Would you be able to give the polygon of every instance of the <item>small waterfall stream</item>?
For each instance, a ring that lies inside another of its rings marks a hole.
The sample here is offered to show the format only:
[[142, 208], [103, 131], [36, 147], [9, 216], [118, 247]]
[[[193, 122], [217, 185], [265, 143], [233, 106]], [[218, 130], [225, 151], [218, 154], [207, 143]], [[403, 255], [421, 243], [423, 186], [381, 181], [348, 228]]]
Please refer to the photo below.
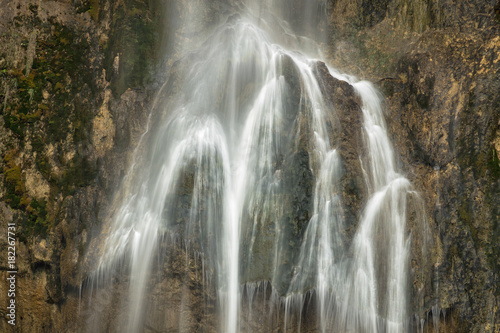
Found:
[[[409, 332], [408, 265], [411, 239], [407, 227], [407, 197], [414, 194], [411, 184], [397, 169], [392, 146], [387, 135], [380, 95], [370, 83], [356, 80], [331, 69], [329, 75], [351, 84], [361, 101], [364, 153], [358, 152], [367, 194], [352, 240], [347, 237], [342, 182], [346, 171], [336, 128], [337, 115], [323, 95], [316, 67], [322, 56], [310, 39], [293, 36], [286, 23], [276, 16], [254, 15], [255, 7], [261, 10], [269, 9], [250, 2], [212, 31], [205, 41], [185, 55], [178, 70], [180, 78], [175, 83], [178, 91], [169, 95], [169, 100], [159, 102], [150, 121], [151, 129], [135, 153], [140, 162], [131, 168], [131, 176], [126, 179], [105, 233], [101, 252], [94, 272], [90, 278], [95, 289], [111, 284], [118, 270], [129, 277], [124, 306], [119, 310], [123, 319], [118, 325], [117, 331], [140, 332], [144, 330], [153, 273], [168, 261], [160, 250], [164, 242], [184, 247], [186, 253], [196, 253], [199, 259], [204, 283], [213, 286], [217, 298], [218, 331], [231, 333], [251, 330], [242, 326], [242, 316], [260, 320], [243, 310], [243, 293], [251, 309], [254, 295], [262, 285], [272, 290], [271, 305], [285, 310], [283, 327], [302, 327], [292, 319], [299, 318], [313, 295], [316, 303], [318, 326], [321, 332]], [[107, 325], [94, 324], [88, 331]], [[189, 331], [180, 324], [177, 331]]]

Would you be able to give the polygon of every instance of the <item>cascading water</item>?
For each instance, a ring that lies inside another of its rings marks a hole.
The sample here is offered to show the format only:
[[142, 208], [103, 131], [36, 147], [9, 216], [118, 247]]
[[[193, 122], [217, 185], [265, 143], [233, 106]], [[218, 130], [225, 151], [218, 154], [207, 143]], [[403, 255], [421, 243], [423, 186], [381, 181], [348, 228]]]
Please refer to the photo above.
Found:
[[[142, 161], [132, 167], [123, 187], [104, 239], [96, 270], [89, 277], [94, 287], [110, 284], [119, 270], [129, 277], [124, 306], [118, 310], [124, 318], [115, 330], [133, 332], [144, 331], [147, 319], [148, 299], [153, 287], [154, 276], [168, 260], [160, 249], [164, 243], [185, 248], [187, 267], [192, 252], [200, 259], [205, 286], [213, 286], [220, 320], [216, 330], [223, 332], [251, 331], [250, 325], [242, 326], [242, 317], [251, 318], [254, 294], [272, 289], [271, 307], [285, 310], [283, 327], [301, 328], [300, 322], [294, 326], [292, 318], [301, 318], [303, 309], [314, 294], [319, 327], [322, 332], [404, 332], [409, 330], [408, 287], [408, 265], [410, 239], [407, 227], [407, 196], [414, 194], [410, 182], [396, 171], [393, 149], [386, 132], [380, 97], [370, 83], [357, 81], [331, 70], [329, 75], [350, 83], [360, 98], [366, 154], [359, 153], [364, 172], [367, 199], [354, 236], [349, 241], [345, 229], [345, 207], [341, 183], [346, 173], [335, 123], [337, 116], [323, 95], [317, 67], [318, 60], [295, 50], [314, 53], [310, 39], [294, 37], [282, 21], [274, 16], [262, 16], [262, 10], [274, 8], [239, 4], [237, 12], [212, 32], [206, 40], [183, 57], [178, 68], [177, 90], [154, 108], [151, 127], [135, 154]], [[179, 319], [178, 331], [189, 331]], [[253, 15], [255, 6], [261, 11], [259, 19]], [[242, 307], [243, 296], [248, 300], [248, 307]], [[99, 331], [94, 324], [88, 331]], [[163, 88], [173, 90], [171, 82]], [[180, 309], [177, 317], [185, 316]]]

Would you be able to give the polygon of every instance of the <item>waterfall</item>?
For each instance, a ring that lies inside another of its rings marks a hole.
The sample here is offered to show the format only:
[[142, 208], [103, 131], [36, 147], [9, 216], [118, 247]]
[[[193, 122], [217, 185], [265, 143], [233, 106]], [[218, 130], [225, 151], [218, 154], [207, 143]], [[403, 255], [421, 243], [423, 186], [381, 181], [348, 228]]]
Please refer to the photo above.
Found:
[[[242, 320], [260, 320], [251, 313], [259, 293], [273, 313], [284, 312], [282, 327], [300, 330], [303, 310], [313, 301], [317, 314], [317, 327], [323, 332], [404, 332], [409, 330], [408, 265], [411, 241], [407, 227], [407, 197], [414, 194], [411, 184], [397, 169], [393, 149], [387, 134], [380, 95], [370, 83], [357, 80], [330, 68], [328, 75], [350, 84], [359, 98], [364, 148], [358, 152], [367, 194], [352, 238], [346, 231], [343, 185], [346, 169], [339, 137], [338, 115], [324, 94], [318, 68], [322, 55], [310, 38], [297, 36], [284, 20], [271, 12], [284, 14], [285, 3], [276, 1], [270, 6], [238, 3], [237, 10], [218, 26], [207, 33], [206, 40], [186, 49], [168, 80], [157, 97], [148, 128], [135, 153], [135, 161], [124, 181], [102, 237], [102, 243], [94, 271], [89, 278], [95, 294], [113, 284], [119, 274], [127, 287], [118, 298], [122, 304], [111, 311], [116, 316], [115, 331], [143, 332], [157, 297], [155, 284], [168, 263], [185, 260], [184, 284], [178, 289], [193, 288], [197, 282], [205, 290], [199, 297], [206, 298], [204, 313], [218, 315], [216, 330], [230, 333], [252, 330]], [[189, 331], [188, 300], [184, 291], [175, 319], [177, 331]], [[96, 314], [90, 317], [89, 331], [107, 331], [111, 326]], [[323, 11], [322, 2], [312, 2], [319, 7], [306, 15]], [[299, 30], [305, 34], [312, 35], [305, 24]], [[212, 288], [216, 302], [214, 311], [210, 295]], [[102, 305], [110, 308], [111, 300]], [[178, 248], [182, 256], [174, 256]]]

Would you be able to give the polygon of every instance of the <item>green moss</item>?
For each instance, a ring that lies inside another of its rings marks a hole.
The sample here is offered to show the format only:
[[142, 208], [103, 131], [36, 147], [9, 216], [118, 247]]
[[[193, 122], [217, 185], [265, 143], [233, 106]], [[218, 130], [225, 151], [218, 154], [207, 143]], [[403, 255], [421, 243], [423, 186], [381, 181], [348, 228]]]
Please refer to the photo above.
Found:
[[[30, 74], [26, 76], [21, 68], [12, 69], [3, 74], [13, 81], [16, 94], [10, 98], [4, 117], [6, 126], [23, 142], [26, 132], [32, 132], [32, 125], [37, 123], [45, 115], [42, 127], [47, 129], [50, 141], [60, 141], [66, 139], [70, 130], [71, 112], [74, 108], [72, 102], [76, 93], [81, 89], [82, 85], [94, 86], [92, 78], [85, 67], [85, 56], [88, 52], [89, 46], [85, 40], [77, 39], [74, 33], [66, 27], [62, 26], [56, 22], [52, 22], [54, 29], [48, 38], [38, 40], [36, 46], [36, 54]], [[46, 89], [51, 97], [50, 101], [44, 101], [43, 93]]]
[[10, 149], [5, 155], [3, 161], [5, 166], [3, 171], [5, 175], [6, 193], [5, 200], [12, 208], [25, 211], [27, 215], [27, 220], [23, 225], [23, 237], [31, 235], [35, 232], [38, 234], [46, 234], [50, 225], [50, 221], [47, 217], [47, 203], [45, 200], [39, 201], [28, 196], [25, 186], [25, 182], [23, 178], [21, 165], [16, 164], [15, 159], [19, 155], [19, 151], [15, 149]]
[[24, 134], [24, 126], [20, 118], [17, 114], [13, 114], [10, 107], [7, 107], [4, 116], [4, 126], [12, 131], [14, 135], [22, 139]]
[[[488, 220], [491, 222], [491, 230], [489, 235], [489, 245], [486, 249], [486, 253], [490, 267], [500, 276], [500, 263], [498, 259], [500, 256], [500, 248], [498, 245], [500, 241], [500, 185], [499, 187], [500, 179], [500, 162], [495, 148], [493, 146], [487, 156], [487, 164], [490, 178], [491, 186], [487, 187], [486, 198], [486, 204], [489, 209], [490, 215]], [[500, 288], [495, 288], [496, 296], [500, 296]]]
[[76, 6], [76, 12], [79, 13], [88, 12], [93, 20], [97, 22], [99, 19], [100, 7], [100, 0], [85, 0], [81, 2]]
[[[489, 246], [486, 251], [487, 258], [490, 265], [497, 274], [497, 276], [500, 276], [500, 261], [497, 259], [500, 258], [500, 248], [498, 245], [500, 241], [500, 206], [499, 201], [500, 195], [500, 191], [498, 188], [487, 195], [487, 203], [491, 210], [491, 215], [490, 220], [492, 224], [490, 238]], [[500, 296], [500, 288], [495, 288], [496, 296]], [[497, 184], [498, 186], [498, 179]]]
[[24, 183], [22, 177], [22, 173], [21, 166], [15, 162], [15, 158], [18, 154], [17, 150], [12, 149], [7, 152], [4, 157], [4, 165], [3, 172], [5, 176], [6, 197], [6, 201], [9, 205], [15, 209], [22, 209], [23, 196], [25, 192], [25, 188]]
[[94, 180], [97, 173], [96, 167], [94, 165], [90, 164], [88, 160], [79, 155], [77, 155], [66, 169], [63, 174], [63, 176], [58, 179], [58, 185], [62, 192], [65, 196], [73, 194], [78, 187], [83, 187], [88, 185]]
[[387, 13], [387, 9], [390, 1], [388, 0], [375, 0], [377, 1], [369, 0], [363, 0], [361, 4], [361, 9], [360, 14], [358, 18], [358, 23], [360, 27], [371, 27], [383, 20]]
[[[460, 165], [465, 171], [468, 167], [472, 167], [472, 171], [475, 179], [487, 177], [494, 181], [498, 180], [500, 177], [500, 162], [494, 147], [492, 147], [488, 150], [476, 152], [471, 149], [469, 150], [473, 152], [472, 154], [468, 153], [466, 149], [463, 149], [464, 152], [460, 152], [458, 155], [458, 161]], [[460, 146], [462, 149], [465, 144], [463, 140], [459, 140]]]
[[24, 187], [23, 183], [21, 179], [21, 169], [20, 167], [16, 165], [16, 166], [4, 170], [6, 182], [12, 184], [14, 187], [14, 191], [18, 194], [22, 194], [24, 191]]
[[[36, 56], [33, 60], [33, 65], [29, 75], [25, 75], [23, 64], [16, 68], [2, 68], [0, 74], [3, 80], [9, 84], [10, 92], [3, 114], [5, 127], [12, 131], [17, 142], [22, 147], [27, 138], [31, 143], [32, 152], [35, 157], [35, 166], [49, 183], [51, 188], [51, 193], [62, 193], [66, 195], [73, 193], [76, 188], [89, 184], [96, 174], [95, 170], [84, 157], [78, 156], [69, 162], [65, 160], [61, 143], [73, 138], [73, 145], [85, 144], [91, 128], [92, 112], [98, 102], [95, 97], [97, 89], [93, 73], [88, 66], [91, 49], [87, 41], [76, 32], [52, 20], [43, 24], [39, 20], [24, 17], [15, 21], [22, 25], [32, 25], [40, 31], [35, 50]], [[12, 150], [4, 159], [4, 167], [3, 172], [6, 176], [6, 192], [4, 200], [14, 209], [24, 212], [25, 220], [23, 227], [24, 237], [35, 235], [45, 235], [55, 223], [57, 217], [54, 197], [44, 200], [37, 200], [29, 196], [26, 192], [21, 166], [14, 163], [20, 151]], [[49, 159], [46, 155], [46, 147], [50, 144], [57, 148], [55, 157], [61, 173], [56, 174], [52, 171]], [[24, 40], [21, 47], [27, 47], [27, 40]]]
[[[107, 75], [107, 79], [111, 81], [111, 87], [115, 96], [120, 96], [127, 88], [140, 88], [150, 82], [154, 65], [157, 59], [158, 52], [157, 48], [159, 38], [161, 10], [158, 10], [158, 1], [130, 0], [126, 0], [117, 8], [113, 14], [113, 23], [112, 32], [105, 50], [105, 66]], [[114, 59], [119, 53], [120, 59], [118, 73], [113, 69]]]
[[500, 161], [495, 148], [493, 146], [490, 150], [486, 159], [487, 161], [487, 165], [488, 169], [490, 172], [490, 174], [494, 181], [498, 181], [500, 178]]
[[47, 208], [47, 202], [44, 200], [40, 202], [35, 199], [33, 199], [30, 204], [28, 211], [29, 212], [28, 223], [29, 221], [28, 228], [28, 232], [33, 233], [39, 235], [46, 235], [48, 231], [52, 225], [52, 220], [48, 219]]

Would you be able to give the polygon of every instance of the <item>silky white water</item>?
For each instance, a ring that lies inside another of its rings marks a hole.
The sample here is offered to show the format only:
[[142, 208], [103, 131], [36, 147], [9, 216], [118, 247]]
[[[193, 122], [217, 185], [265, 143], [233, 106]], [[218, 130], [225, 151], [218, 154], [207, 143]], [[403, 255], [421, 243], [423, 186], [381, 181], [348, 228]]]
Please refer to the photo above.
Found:
[[411, 241], [407, 228], [407, 196], [414, 194], [411, 184], [396, 168], [393, 148], [387, 135], [380, 95], [370, 83], [356, 80], [330, 69], [331, 76], [350, 83], [361, 100], [364, 150], [359, 153], [367, 194], [353, 238], [347, 240], [341, 180], [346, 174], [337, 132], [333, 133], [335, 112], [323, 96], [316, 65], [319, 60], [306, 54], [322, 57], [310, 39], [293, 36], [287, 24], [275, 16], [257, 16], [254, 11], [275, 9], [252, 3], [239, 6], [239, 11], [211, 32], [204, 42], [190, 47], [179, 68], [178, 91], [167, 95], [168, 100], [158, 102], [147, 134], [135, 153], [136, 164], [131, 167], [111, 215], [96, 268], [90, 277], [96, 286], [112, 283], [112, 276], [122, 267], [129, 279], [121, 329], [130, 332], [143, 332], [152, 271], [161, 261], [160, 243], [181, 239], [187, 251], [197, 252], [208, 284], [213, 284], [216, 291], [219, 331], [231, 333], [247, 330], [241, 324], [242, 315], [252, 319], [252, 311], [242, 313], [242, 291], [246, 290], [247, 309], [252, 309], [253, 297], [263, 283], [271, 288], [273, 296], [268, 301], [285, 312], [283, 327], [301, 327], [292, 318], [300, 318], [308, 295], [315, 294], [318, 327], [323, 332], [408, 332], [408, 259]]

